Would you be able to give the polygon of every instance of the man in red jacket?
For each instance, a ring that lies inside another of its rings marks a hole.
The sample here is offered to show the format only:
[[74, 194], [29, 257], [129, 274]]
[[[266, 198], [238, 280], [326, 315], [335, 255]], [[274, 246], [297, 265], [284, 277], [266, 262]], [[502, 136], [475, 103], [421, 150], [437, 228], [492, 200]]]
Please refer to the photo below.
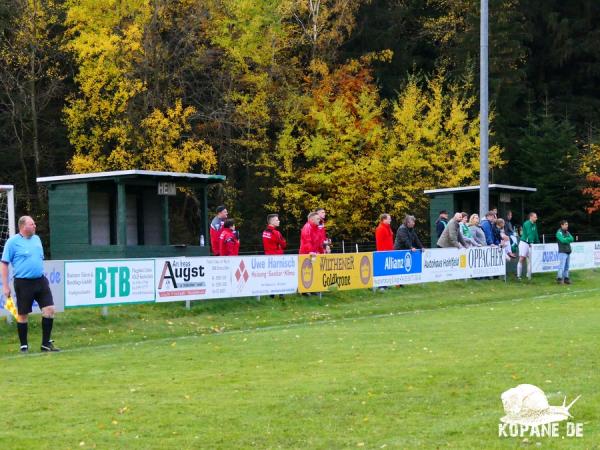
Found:
[[311, 212], [308, 216], [308, 221], [303, 227], [301, 231], [300, 247], [299, 252], [301, 254], [313, 254], [324, 253], [325, 251], [324, 243], [322, 237], [322, 233], [319, 229], [320, 218], [317, 212]]
[[323, 246], [324, 250], [323, 253], [331, 253], [331, 240], [328, 238], [325, 223], [326, 212], [324, 208], [318, 208], [314, 211], [319, 215], [319, 223], [318, 225], [321, 236], [321, 241], [323, 242]]
[[215, 256], [220, 256], [220, 236], [223, 230], [224, 221], [228, 218], [228, 212], [225, 206], [218, 206], [216, 210], [217, 215], [215, 216], [210, 225], [210, 242], [212, 254]]
[[390, 215], [385, 213], [380, 216], [380, 222], [375, 231], [376, 247], [376, 251], [387, 251], [394, 250], [394, 234], [391, 228], [391, 221], [392, 219]]
[[239, 248], [240, 244], [235, 229], [234, 221], [231, 219], [227, 219], [224, 223], [222, 232], [220, 236], [220, 247], [219, 256], [237, 256], [239, 253]]
[[278, 255], [283, 254], [287, 244], [281, 233], [276, 229], [281, 224], [277, 214], [269, 214], [267, 217], [267, 228], [263, 232], [262, 237], [265, 255]]

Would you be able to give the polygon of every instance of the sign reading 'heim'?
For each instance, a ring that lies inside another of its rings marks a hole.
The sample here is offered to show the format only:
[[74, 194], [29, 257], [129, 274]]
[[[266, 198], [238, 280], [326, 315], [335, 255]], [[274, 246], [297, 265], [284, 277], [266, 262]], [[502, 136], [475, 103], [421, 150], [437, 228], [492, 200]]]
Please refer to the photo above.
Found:
[[373, 287], [372, 260], [372, 253], [352, 253], [354, 254], [315, 255], [299, 255], [299, 273], [298, 288], [299, 292], [320, 292], [330, 290], [346, 290]]

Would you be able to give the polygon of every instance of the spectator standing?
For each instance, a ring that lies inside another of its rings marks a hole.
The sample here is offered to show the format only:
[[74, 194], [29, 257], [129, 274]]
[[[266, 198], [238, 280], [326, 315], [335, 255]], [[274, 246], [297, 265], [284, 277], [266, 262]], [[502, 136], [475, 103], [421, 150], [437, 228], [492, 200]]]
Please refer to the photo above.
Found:
[[220, 235], [220, 247], [219, 256], [237, 256], [239, 253], [239, 248], [240, 244], [233, 219], [227, 219], [224, 223], [222, 232]]
[[486, 212], [486, 217], [481, 223], [481, 227], [485, 235], [486, 241], [486, 245], [499, 245], [499, 237], [494, 230], [495, 226], [494, 227], [495, 221], [495, 214], [491, 211]]
[[322, 233], [319, 228], [320, 220], [319, 214], [315, 212], [311, 212], [308, 216], [308, 220], [301, 230], [300, 245], [299, 254], [321, 254], [325, 252], [324, 244], [322, 238]]
[[391, 223], [392, 219], [390, 215], [385, 213], [380, 215], [380, 222], [375, 231], [376, 249], [378, 251], [388, 251], [394, 249], [394, 234], [391, 227]]
[[415, 251], [419, 249], [423, 251], [424, 247], [417, 235], [414, 228], [416, 223], [415, 217], [411, 215], [406, 215], [402, 225], [398, 228], [394, 244], [394, 250], [408, 250]]
[[562, 220], [560, 223], [560, 227], [556, 234], [558, 245], [559, 266], [557, 274], [557, 282], [560, 284], [572, 284], [569, 277], [570, 255], [572, 250], [571, 247], [571, 243], [574, 242], [574, 238], [567, 229], [569, 225], [567, 220]]
[[28, 316], [32, 311], [33, 302], [37, 301], [42, 313], [42, 333], [41, 352], [56, 352], [60, 350], [54, 346], [51, 337], [55, 310], [53, 299], [48, 280], [45, 276], [43, 264], [44, 254], [41, 240], [36, 234], [36, 224], [30, 216], [22, 216], [18, 221], [19, 233], [8, 239], [5, 244], [2, 255], [0, 265], [4, 297], [9, 298], [11, 293], [8, 276], [9, 264], [13, 265], [14, 287], [16, 296], [17, 316], [17, 329], [20, 342], [20, 353], [27, 353], [29, 349], [28, 344]]
[[506, 214], [505, 224], [504, 231], [510, 240], [511, 246], [511, 252], [517, 251], [518, 247], [518, 240], [516, 231], [514, 226], [512, 222], [513, 216], [512, 211], [508, 210]]
[[517, 278], [520, 282], [522, 273], [522, 265], [525, 260], [527, 260], [527, 277], [530, 281], [532, 272], [531, 261], [531, 247], [532, 245], [540, 242], [536, 223], [538, 218], [536, 212], [532, 212], [528, 215], [529, 219], [523, 223], [521, 239], [519, 246], [519, 261], [517, 265]]
[[216, 215], [213, 219], [210, 225], [210, 238], [211, 250], [214, 256], [220, 256], [220, 236], [223, 231], [223, 226], [226, 219], [227, 221], [228, 213], [226, 207], [221, 205], [216, 208]]
[[446, 210], [442, 210], [439, 212], [439, 216], [435, 223], [436, 227], [436, 236], [438, 240], [441, 236], [445, 228], [447, 227], [448, 223], [448, 213]]
[[468, 215], [465, 211], [461, 213], [460, 231], [467, 246], [468, 247], [479, 247], [480, 245], [473, 237], [471, 233], [470, 229], [467, 223], [468, 219]]
[[471, 214], [469, 221], [469, 229], [473, 238], [479, 245], [479, 246], [483, 246], [487, 245], [485, 234], [481, 227], [479, 223], [480, 219], [478, 214]]
[[331, 240], [328, 238], [325, 224], [326, 212], [324, 208], [319, 208], [315, 210], [319, 217], [319, 222], [318, 226], [324, 251], [324, 253], [331, 253]]
[[267, 227], [262, 234], [262, 238], [265, 255], [278, 255], [283, 254], [287, 244], [281, 233], [277, 229], [280, 224], [280, 220], [277, 214], [269, 214], [267, 217]]
[[437, 246], [441, 248], [449, 248], [453, 247], [458, 248], [465, 248], [466, 244], [460, 232], [460, 222], [462, 218], [462, 214], [458, 211], [448, 223], [437, 242]]
[[517, 256], [512, 253], [509, 237], [506, 234], [504, 230], [505, 226], [505, 220], [499, 217], [496, 221], [495, 225], [498, 230], [498, 233], [500, 237], [500, 241], [499, 244], [503, 251], [506, 262]]

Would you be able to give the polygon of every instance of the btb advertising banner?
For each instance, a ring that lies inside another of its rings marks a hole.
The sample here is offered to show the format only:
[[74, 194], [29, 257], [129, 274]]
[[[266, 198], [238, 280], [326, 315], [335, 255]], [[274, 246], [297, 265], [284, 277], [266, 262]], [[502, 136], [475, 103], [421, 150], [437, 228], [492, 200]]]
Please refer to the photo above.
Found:
[[308, 255], [299, 255], [298, 260], [299, 271], [298, 284], [298, 289], [300, 293], [321, 292], [332, 290], [345, 290], [367, 288], [371, 288], [373, 284], [372, 261], [372, 253], [346, 253], [348, 254]]
[[124, 260], [72, 261], [64, 261], [65, 307], [103, 305], [146, 302], [155, 302], [154, 276], [154, 259], [145, 260]]

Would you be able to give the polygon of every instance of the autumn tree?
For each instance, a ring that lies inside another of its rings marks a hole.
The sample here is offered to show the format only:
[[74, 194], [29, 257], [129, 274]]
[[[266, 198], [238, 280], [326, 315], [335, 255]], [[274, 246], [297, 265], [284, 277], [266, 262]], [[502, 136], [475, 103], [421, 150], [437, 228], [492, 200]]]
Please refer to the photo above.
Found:
[[[148, 56], [142, 44], [146, 28], [152, 17], [151, 5], [144, 1], [130, 0], [119, 2], [116, 9], [111, 1], [80, 0], [71, 4], [68, 13], [66, 23], [68, 27], [66, 48], [73, 53], [79, 68], [76, 80], [79, 87], [78, 94], [71, 96], [65, 114], [70, 140], [76, 152], [69, 164], [73, 172], [85, 172], [136, 168], [186, 172], [195, 167], [204, 172], [214, 171], [216, 163], [213, 149], [200, 138], [191, 133], [190, 117], [197, 111], [193, 106], [183, 106], [181, 100], [176, 99], [169, 105], [162, 104], [154, 106], [147, 103], [145, 108], [136, 103], [148, 91], [148, 81], [136, 76], [136, 67], [144, 65]], [[180, 157], [170, 156], [179, 153]]]
[[[3, 5], [2, 9], [6, 15], [6, 26], [0, 32], [0, 114], [4, 119], [4, 129], [9, 141], [9, 148], [17, 150], [21, 179], [18, 184], [25, 192], [25, 202], [28, 211], [42, 197], [37, 193], [38, 187], [34, 180], [49, 168], [53, 167], [56, 149], [50, 149], [41, 144], [41, 136], [52, 136], [51, 127], [56, 127], [56, 120], [41, 118], [54, 101], [62, 94], [64, 74], [63, 55], [60, 50], [61, 41], [62, 9], [60, 4], [52, 0], [11, 0]], [[37, 195], [32, 195], [30, 191], [35, 191]]]
[[[272, 209], [289, 212], [296, 224], [301, 222], [308, 211], [320, 205], [328, 209], [334, 231], [340, 238], [372, 238], [372, 229], [378, 213], [387, 212], [398, 218], [411, 211], [425, 217], [426, 204], [422, 190], [433, 187], [459, 186], [474, 180], [478, 174], [479, 136], [477, 116], [472, 113], [474, 98], [464, 94], [458, 86], [446, 84], [442, 73], [423, 84], [414, 77], [391, 106], [380, 98], [378, 88], [372, 77], [371, 60], [354, 60], [331, 72], [323, 71], [318, 85], [311, 87], [291, 105], [284, 129], [280, 135], [274, 159], [269, 159], [264, 163], [275, 182], [270, 191], [274, 199]], [[502, 162], [500, 149], [494, 146], [490, 150], [490, 165], [499, 166]]]

